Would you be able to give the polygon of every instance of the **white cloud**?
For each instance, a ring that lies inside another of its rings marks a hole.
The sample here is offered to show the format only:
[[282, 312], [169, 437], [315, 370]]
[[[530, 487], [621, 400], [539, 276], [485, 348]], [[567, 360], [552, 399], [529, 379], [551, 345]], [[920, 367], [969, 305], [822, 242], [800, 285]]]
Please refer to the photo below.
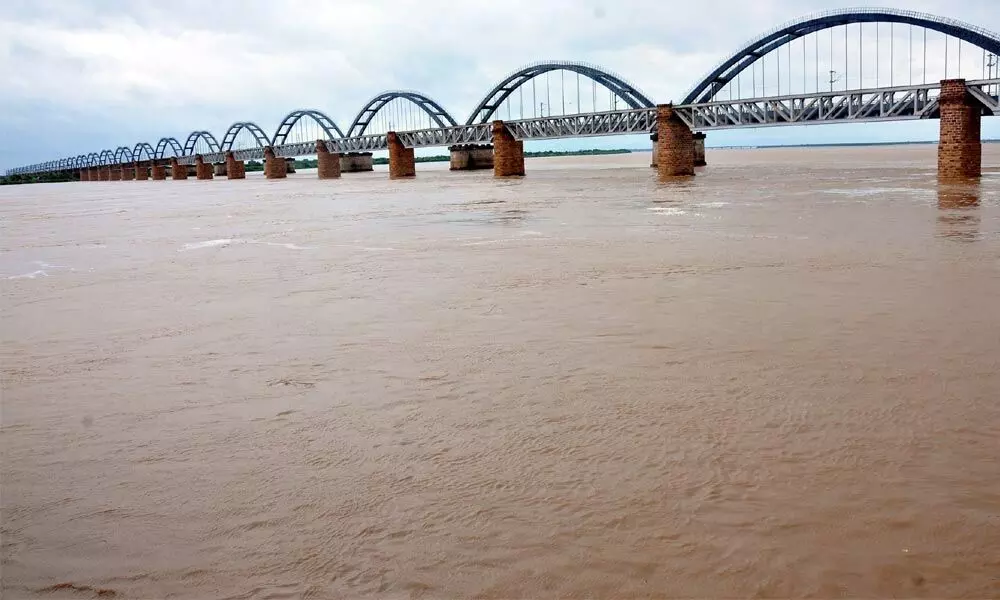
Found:
[[[268, 2], [177, 0], [170, 2], [16, 0], [0, 14], [0, 144], [25, 131], [38, 131], [32, 154], [14, 157], [14, 149], [0, 147], [0, 162], [27, 162], [171, 134], [183, 138], [189, 130], [206, 128], [218, 133], [235, 120], [255, 120], [270, 132], [288, 110], [303, 107], [320, 108], [345, 128], [361, 105], [376, 92], [392, 88], [417, 89], [437, 99], [458, 118], [464, 118], [484, 93], [506, 73], [529, 61], [556, 58], [593, 62], [625, 76], [658, 101], [677, 99], [708, 69], [748, 38], [792, 18], [831, 7], [831, 2], [776, 0], [753, 2], [714, 0], [681, 4], [651, 0], [513, 0], [490, 3], [437, 0], [368, 0], [363, 2], [300, 0]], [[919, 0], [906, 7], [953, 17], [995, 30], [1000, 29], [1000, 15], [993, 0], [938, 1]], [[58, 133], [45, 130], [52, 123], [59, 124]], [[834, 5], [845, 6], [855, 2], [835, 0]]]

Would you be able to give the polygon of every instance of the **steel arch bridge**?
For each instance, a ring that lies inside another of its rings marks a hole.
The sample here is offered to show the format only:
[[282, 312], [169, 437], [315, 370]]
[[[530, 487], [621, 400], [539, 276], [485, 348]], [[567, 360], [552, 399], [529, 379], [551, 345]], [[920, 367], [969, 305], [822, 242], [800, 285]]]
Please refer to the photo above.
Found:
[[397, 90], [384, 92], [369, 100], [356, 116], [348, 130], [348, 136], [340, 137], [357, 137], [363, 135], [374, 117], [394, 99], [406, 99], [423, 112], [439, 127], [458, 126], [456, 120], [437, 102], [425, 95], [412, 91]]
[[472, 112], [465, 124], [487, 123], [499, 107], [519, 88], [540, 75], [554, 71], [566, 71], [578, 73], [604, 86], [631, 108], [648, 108], [656, 106], [647, 96], [622, 78], [593, 65], [567, 61], [543, 62], [532, 64], [510, 74], [488, 92]]
[[189, 156], [195, 153], [195, 147], [199, 141], [204, 141], [208, 146], [211, 153], [219, 152], [219, 144], [213, 135], [207, 131], [195, 131], [189, 135], [183, 147], [183, 156]]
[[807, 35], [835, 27], [858, 23], [895, 23], [919, 26], [946, 34], [977, 46], [995, 55], [1000, 55], [1000, 41], [995, 33], [967, 23], [919, 12], [882, 8], [836, 10], [810, 16], [783, 24], [751, 40], [719, 64], [684, 96], [681, 104], [692, 104], [710, 102], [722, 88], [759, 59], [773, 51]]
[[333, 139], [345, 137], [342, 131], [332, 119], [321, 111], [313, 109], [300, 109], [291, 112], [283, 118], [272, 139], [272, 145], [279, 146], [285, 144], [293, 126], [303, 118], [308, 118], [317, 124], [321, 128], [328, 139]]
[[[510, 110], [513, 94], [526, 92], [526, 86], [540, 76], [557, 71], [574, 73], [606, 88], [616, 100], [611, 111], [592, 105], [592, 112], [584, 112], [577, 102], [577, 114], [523, 116], [503, 121], [507, 130], [518, 140], [649, 133], [656, 129], [654, 102], [625, 79], [595, 65], [564, 61], [536, 62], [509, 74], [487, 92], [463, 125], [458, 123], [440, 104], [420, 92], [388, 91], [375, 96], [360, 110], [345, 134], [329, 116], [316, 109], [298, 109], [285, 116], [270, 140], [261, 128], [249, 120], [233, 123], [219, 142], [207, 131], [192, 132], [183, 145], [174, 137], [163, 137], [155, 146], [145, 143], [22, 167], [8, 172], [31, 173], [111, 165], [127, 161], [157, 160], [175, 156], [182, 162], [191, 162], [197, 145], [207, 145], [216, 160], [226, 151], [234, 150], [238, 135], [245, 130], [250, 134], [240, 138], [237, 159], [262, 158], [265, 147], [272, 146], [276, 156], [287, 157], [309, 152], [316, 142], [291, 142], [291, 131], [305, 117], [321, 127], [328, 150], [339, 152], [368, 152], [387, 149], [387, 134], [372, 132], [372, 122], [393, 100], [406, 100], [408, 110], [417, 111], [433, 125], [429, 128], [395, 132], [405, 147], [420, 147], [491, 143], [489, 126], [503, 104]], [[790, 59], [782, 73], [781, 58], [796, 40], [802, 40], [803, 52], [801, 67], [805, 71], [805, 38], [831, 29], [830, 63], [833, 67], [832, 29], [853, 24], [901, 24], [941, 33], [947, 38], [959, 39], [959, 62], [961, 71], [961, 42], [983, 50], [984, 76], [968, 78], [968, 94], [980, 104], [983, 114], [1000, 114], [1000, 66], [985, 75], [986, 52], [1000, 57], [1000, 35], [971, 24], [917, 12], [878, 8], [828, 11], [785, 23], [742, 45], [695, 84], [675, 107], [675, 112], [693, 131], [803, 124], [937, 118], [939, 111], [940, 80], [897, 86], [890, 75], [888, 87], [875, 75], [876, 86], [865, 87], [864, 64], [856, 78], [857, 88], [848, 88], [847, 77], [834, 91], [832, 81], [827, 92], [804, 84], [794, 93], [773, 92], [773, 86], [754, 85], [751, 97], [723, 100], [725, 87], [732, 93], [742, 74], [764, 66], [764, 59], [777, 56], [779, 77], [791, 77]], [[858, 34], [859, 49], [871, 41]], [[876, 37], [876, 70], [879, 62]], [[627, 108], [617, 109], [619, 99]], [[821, 64], [817, 50], [816, 69]]]
[[271, 145], [270, 141], [267, 136], [259, 126], [252, 122], [237, 122], [229, 127], [224, 136], [220, 148], [220, 152], [227, 152], [232, 150], [237, 136], [241, 131], [246, 130], [252, 135], [255, 142], [260, 149], [262, 149]]
[[178, 157], [183, 156], [183, 149], [177, 139], [172, 137], [163, 137], [158, 142], [154, 154], [155, 159], [168, 158], [167, 151], [173, 152], [172, 156]]

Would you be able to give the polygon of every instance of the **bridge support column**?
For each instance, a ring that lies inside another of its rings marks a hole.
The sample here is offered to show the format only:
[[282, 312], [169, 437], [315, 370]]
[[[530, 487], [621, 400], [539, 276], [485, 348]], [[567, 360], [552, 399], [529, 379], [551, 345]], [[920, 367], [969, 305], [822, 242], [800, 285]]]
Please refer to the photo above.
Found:
[[492, 145], [469, 144], [465, 145], [457, 145], [449, 147], [450, 155], [450, 170], [475, 170], [490, 169], [494, 168], [494, 149]]
[[285, 168], [286, 173], [291, 174], [296, 173], [295, 162], [295, 158], [285, 158], [286, 163]]
[[89, 171], [90, 172], [88, 180], [92, 182], [96, 181], [100, 181], [100, 168], [90, 168]]
[[658, 166], [658, 137], [656, 133], [650, 134], [650, 139], [652, 143], [652, 154], [651, 158], [650, 167], [655, 168]]
[[166, 179], [166, 167], [161, 163], [155, 160], [153, 160], [150, 167], [151, 179], [161, 181]]
[[694, 160], [694, 167], [706, 166], [707, 164], [706, 160], [705, 145], [706, 134], [702, 132], [695, 132], [692, 136], [693, 140]]
[[110, 181], [122, 181], [122, 166], [116, 165], [110, 168]]
[[149, 170], [147, 166], [144, 162], [135, 162], [134, 165], [135, 176], [136, 180], [147, 180], [149, 177]]
[[171, 176], [172, 180], [183, 180], [187, 179], [188, 175], [187, 165], [183, 165], [179, 164], [176, 158], [170, 158]]
[[695, 156], [693, 135], [689, 127], [675, 113], [671, 104], [657, 105], [657, 165], [659, 177], [673, 177], [694, 175], [694, 160]]
[[225, 161], [222, 163], [216, 163], [213, 165], [214, 175], [217, 176], [222, 176], [227, 175], [227, 170]]
[[81, 182], [85, 182], [89, 180], [89, 170], [87, 169], [80, 169], [79, 172], [79, 179]]
[[318, 161], [317, 172], [319, 179], [332, 179], [341, 177], [341, 158], [339, 153], [330, 153], [323, 140], [317, 140], [315, 147]]
[[414, 149], [405, 147], [395, 132], [390, 131], [387, 135], [387, 140], [389, 155], [389, 173], [391, 179], [411, 177], [415, 176], [415, 164]]
[[134, 180], [136, 176], [136, 172], [133, 163], [121, 164], [121, 179], [124, 181], [130, 181]]
[[101, 167], [99, 171], [99, 181], [111, 181], [111, 171], [110, 167]]
[[245, 163], [242, 161], [236, 160], [232, 151], [227, 151], [225, 154], [225, 168], [228, 179], [245, 179]]
[[264, 149], [265, 163], [264, 171], [266, 179], [278, 179], [286, 177], [286, 162], [284, 158], [276, 156], [272, 147], [269, 146]]
[[525, 176], [523, 141], [515, 139], [505, 126], [503, 121], [495, 119], [492, 123], [492, 134], [494, 150], [494, 176], [498, 177], [519, 176]]
[[372, 153], [368, 152], [351, 152], [349, 153], [340, 155], [340, 166], [341, 172], [352, 172], [373, 171], [373, 164]]
[[981, 127], [981, 106], [968, 92], [964, 79], [942, 80], [939, 99], [940, 111], [940, 128], [938, 152], [938, 178], [944, 180], [958, 180], [981, 177], [982, 160]]
[[199, 180], [209, 180], [213, 179], [213, 167], [211, 163], [205, 163], [203, 157], [199, 153], [195, 159], [196, 178]]

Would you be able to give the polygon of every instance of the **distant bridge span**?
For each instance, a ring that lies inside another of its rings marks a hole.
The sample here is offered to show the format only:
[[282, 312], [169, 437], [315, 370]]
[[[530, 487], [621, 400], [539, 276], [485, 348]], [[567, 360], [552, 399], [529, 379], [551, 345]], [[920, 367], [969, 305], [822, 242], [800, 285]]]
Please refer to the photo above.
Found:
[[331, 117], [315, 108], [290, 111], [271, 136], [252, 121], [237, 121], [218, 139], [207, 130], [197, 130], [184, 137], [162, 137], [155, 145], [144, 142], [12, 169], [7, 174], [79, 173], [81, 180], [164, 178], [168, 161], [174, 179], [183, 179], [196, 165], [198, 178], [212, 178], [212, 162], [231, 177], [242, 177], [242, 160], [265, 160], [268, 177], [284, 177], [286, 157], [317, 155], [321, 177], [337, 177], [344, 170], [370, 169], [372, 151], [389, 150], [391, 175], [413, 175], [413, 148], [445, 145], [452, 149], [453, 168], [475, 168], [490, 164], [498, 175], [523, 174], [523, 140], [649, 133], [655, 141], [654, 158], [662, 175], [688, 175], [703, 154], [704, 131], [830, 123], [941, 119], [939, 170], [942, 176], [977, 176], [980, 170], [979, 121], [982, 116], [1000, 115], [1000, 36], [986, 29], [951, 19], [911, 11], [869, 8], [831, 11], [785, 23], [740, 46], [690, 88], [679, 104], [655, 104], [648, 95], [619, 75], [591, 64], [563, 61], [535, 63], [512, 72], [490, 89], [461, 125], [439, 102], [415, 91], [389, 91], [376, 95], [361, 108], [345, 132]]

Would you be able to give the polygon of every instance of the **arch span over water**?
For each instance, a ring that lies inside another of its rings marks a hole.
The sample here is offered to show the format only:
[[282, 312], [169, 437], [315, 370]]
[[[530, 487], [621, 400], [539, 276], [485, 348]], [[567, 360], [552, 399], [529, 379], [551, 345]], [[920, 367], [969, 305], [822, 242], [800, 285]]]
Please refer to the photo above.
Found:
[[710, 101], [715, 94], [742, 72], [768, 53], [806, 35], [835, 27], [857, 23], [899, 23], [927, 28], [978, 46], [994, 54], [1000, 55], [1000, 36], [988, 30], [963, 22], [918, 12], [884, 8], [861, 8], [830, 11], [805, 17], [779, 26], [751, 40], [719, 64], [688, 91], [680, 104], [690, 104]]
[[456, 120], [436, 101], [421, 93], [412, 91], [398, 90], [394, 91], [387, 91], [375, 96], [359, 111], [348, 130], [348, 137], [362, 136], [377, 113], [393, 100], [398, 99], [403, 99], [407, 100], [423, 111], [439, 127], [457, 126]]

